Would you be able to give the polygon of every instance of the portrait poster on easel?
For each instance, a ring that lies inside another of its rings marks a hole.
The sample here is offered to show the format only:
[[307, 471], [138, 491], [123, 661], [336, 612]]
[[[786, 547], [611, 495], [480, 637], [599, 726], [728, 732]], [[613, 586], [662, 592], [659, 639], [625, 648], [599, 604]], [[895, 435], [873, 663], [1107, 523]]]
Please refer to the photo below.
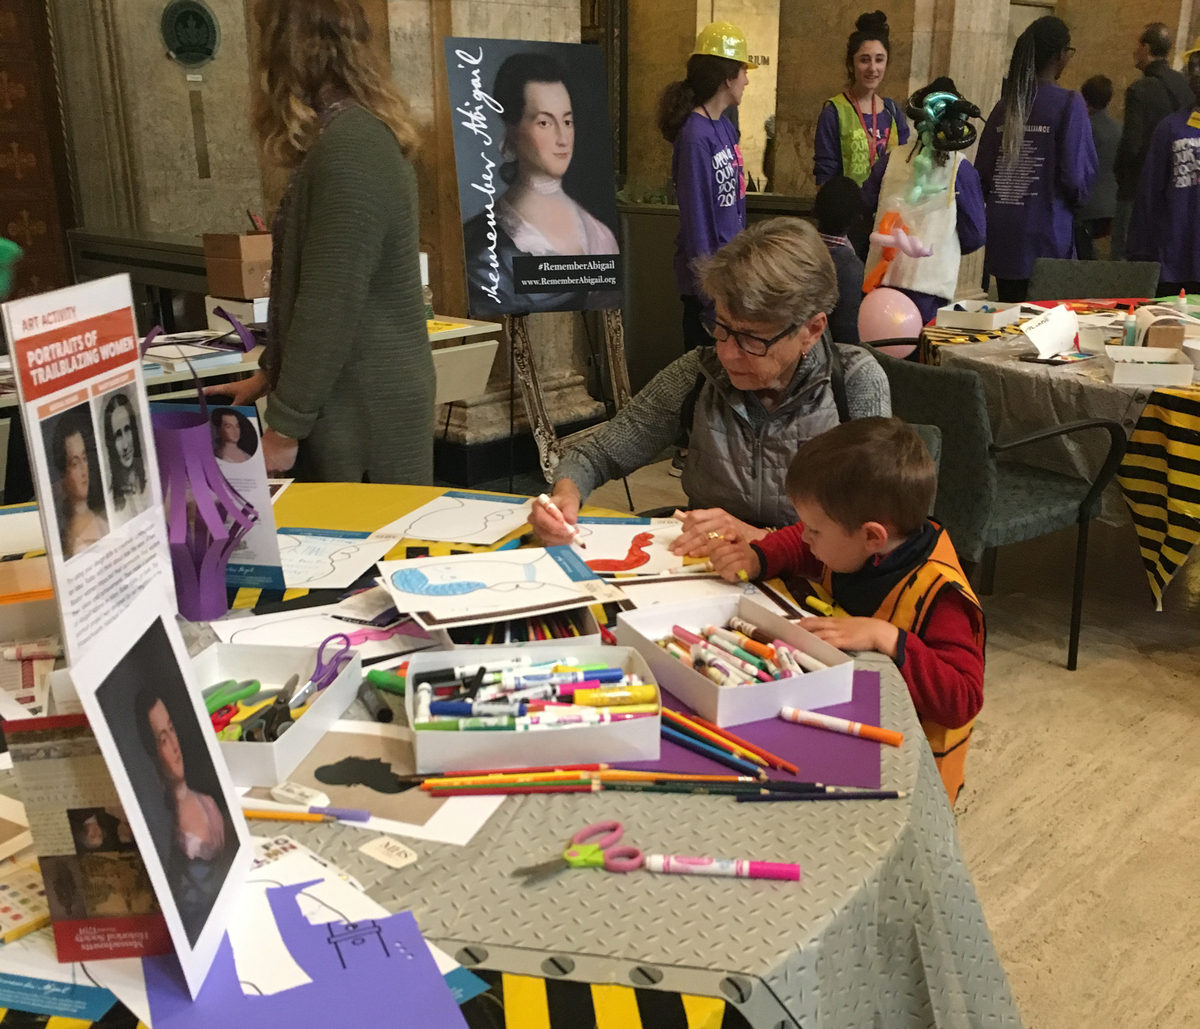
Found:
[[117, 275], [6, 303], [2, 306], [44, 536], [68, 659], [77, 662], [93, 638], [148, 586], [173, 596], [173, 581], [158, 472], [128, 275]]
[[484, 319], [537, 312], [601, 309], [620, 306], [621, 274], [607, 86], [602, 52], [595, 46], [504, 39], [446, 38], [445, 48], [471, 316]]

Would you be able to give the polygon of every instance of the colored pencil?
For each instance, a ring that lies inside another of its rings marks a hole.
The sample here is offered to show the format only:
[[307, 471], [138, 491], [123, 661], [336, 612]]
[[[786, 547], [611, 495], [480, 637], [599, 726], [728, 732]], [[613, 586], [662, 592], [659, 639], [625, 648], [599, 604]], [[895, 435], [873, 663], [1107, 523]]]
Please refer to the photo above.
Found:
[[598, 792], [602, 785], [597, 781], [590, 781], [575, 783], [558, 783], [535, 785], [478, 786], [446, 789], [433, 791], [432, 795], [441, 797], [523, 794], [539, 794]]
[[793, 774], [798, 774], [798, 767], [794, 764], [723, 728], [696, 715], [691, 715], [690, 718], [698, 724], [727, 738], [730, 742], [735, 743], [744, 748], [758, 754], [772, 766]]
[[757, 776], [737, 775], [702, 774], [615, 769], [599, 772], [595, 777], [603, 781], [646, 781], [671, 780], [713, 782], [758, 782]]
[[598, 771], [608, 769], [609, 765], [605, 763], [591, 763], [589, 764], [566, 764], [550, 766], [516, 766], [508, 768], [490, 768], [455, 770], [440, 773], [439, 778], [454, 778], [477, 777], [492, 775], [502, 775], [550, 772], [583, 771]]
[[878, 790], [856, 790], [852, 791], [808, 792], [789, 793], [785, 792], [766, 792], [754, 795], [741, 795], [737, 797], [738, 802], [771, 802], [775, 801], [784, 802], [852, 800], [869, 800], [898, 799], [907, 796], [906, 791]]
[[760, 772], [759, 766], [733, 755], [728, 751], [717, 748], [692, 736], [664, 724], [660, 730], [663, 737], [685, 748], [745, 774], [758, 776]]
[[420, 787], [426, 791], [461, 786], [490, 785], [500, 785], [510, 782], [527, 784], [532, 783], [544, 783], [578, 781], [586, 776], [578, 772], [554, 772], [521, 774], [510, 776], [488, 776], [443, 778], [435, 780], [426, 780]]
[[309, 812], [278, 810], [268, 810], [242, 809], [243, 815], [248, 818], [275, 821], [320, 822], [338, 821], [334, 816]]
[[662, 716], [672, 722], [692, 730], [696, 734], [712, 742], [723, 749], [731, 750], [736, 756], [742, 757], [755, 763], [766, 766], [768, 762], [760, 755], [700, 725], [691, 719], [678, 712], [663, 707]]

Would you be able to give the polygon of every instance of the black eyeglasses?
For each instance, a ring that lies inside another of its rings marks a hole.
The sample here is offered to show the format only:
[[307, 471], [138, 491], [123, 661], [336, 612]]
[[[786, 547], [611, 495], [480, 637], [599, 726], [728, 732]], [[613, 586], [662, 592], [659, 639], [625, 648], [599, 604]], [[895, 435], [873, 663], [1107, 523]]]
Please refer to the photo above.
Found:
[[752, 356], [765, 356], [769, 347], [794, 332], [798, 326], [793, 323], [773, 337], [766, 339], [743, 331], [737, 330], [713, 318], [704, 318], [702, 324], [707, 333], [716, 343], [731, 338], [742, 351]]

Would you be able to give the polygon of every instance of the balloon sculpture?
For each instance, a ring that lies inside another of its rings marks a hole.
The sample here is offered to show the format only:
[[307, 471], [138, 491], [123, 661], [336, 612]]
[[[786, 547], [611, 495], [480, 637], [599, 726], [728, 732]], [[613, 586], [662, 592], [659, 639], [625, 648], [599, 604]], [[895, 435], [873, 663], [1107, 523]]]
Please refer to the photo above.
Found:
[[865, 296], [860, 305], [858, 320], [860, 340], [864, 343], [874, 343], [880, 340], [904, 339], [905, 343], [889, 344], [875, 348], [894, 357], [903, 358], [909, 356], [915, 348], [923, 323], [921, 315], [913, 300], [900, 291], [886, 287], [881, 287], [873, 290]]

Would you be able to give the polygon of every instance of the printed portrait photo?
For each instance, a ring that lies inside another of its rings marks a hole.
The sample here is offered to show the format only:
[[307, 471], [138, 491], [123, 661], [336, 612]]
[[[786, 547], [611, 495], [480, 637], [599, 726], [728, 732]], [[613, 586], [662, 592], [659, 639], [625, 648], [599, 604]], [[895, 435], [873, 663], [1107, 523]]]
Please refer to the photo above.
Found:
[[152, 439], [133, 399], [135, 387], [131, 385], [104, 394], [92, 400], [94, 421], [99, 426], [102, 443], [100, 456], [104, 467], [110, 524], [114, 527], [124, 524], [150, 507], [153, 502], [147, 472], [147, 455]]
[[194, 945], [209, 916], [236, 854], [238, 841], [204, 735], [211, 727], [200, 724], [160, 617], [156, 619], [99, 686], [96, 694], [102, 713], [124, 764], [189, 941]]
[[239, 464], [247, 461], [257, 452], [259, 441], [258, 433], [248, 417], [241, 412], [231, 408], [226, 407], [213, 410], [210, 415], [210, 423], [212, 430], [214, 454], [219, 461]]
[[93, 424], [88, 403], [82, 403], [43, 421], [41, 426], [51, 482], [55, 516], [64, 559], [71, 559], [108, 534], [110, 528], [107, 516]]
[[592, 46], [528, 41], [454, 38], [445, 43], [471, 315], [484, 319], [498, 314], [614, 307], [620, 304], [620, 266], [606, 80], [602, 54]]

